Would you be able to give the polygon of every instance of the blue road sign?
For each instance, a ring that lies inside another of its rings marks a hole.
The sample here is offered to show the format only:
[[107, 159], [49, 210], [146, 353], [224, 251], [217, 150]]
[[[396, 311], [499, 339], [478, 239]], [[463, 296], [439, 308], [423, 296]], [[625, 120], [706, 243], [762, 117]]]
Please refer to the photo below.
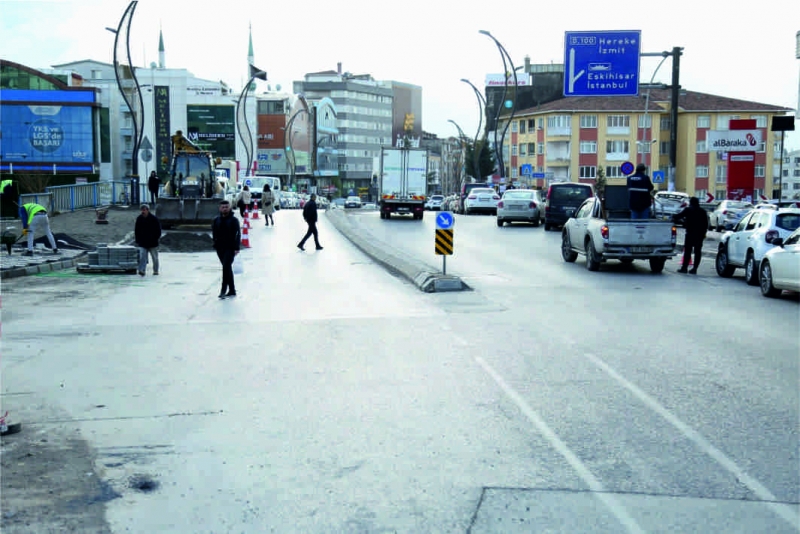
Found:
[[640, 57], [640, 42], [641, 30], [627, 31], [565, 32], [565, 55], [564, 96], [638, 96]]
[[633, 173], [635, 168], [634, 167], [633, 163], [625, 161], [620, 167], [621, 172], [625, 175], [629, 175]]
[[439, 212], [436, 217], [436, 228], [438, 229], [447, 230], [452, 228], [454, 224], [454, 218], [451, 212]]
[[664, 183], [665, 178], [665, 174], [664, 171], [654, 171], [652, 177], [652, 182], [655, 183], [660, 184]]
[[542, 172], [532, 173], [532, 177], [538, 179], [543, 179], [546, 177], [545, 173]]
[[248, 178], [248, 179], [245, 180], [244, 184], [248, 186], [248, 187], [252, 185], [252, 180]]
[[533, 168], [531, 164], [524, 164], [522, 165], [521, 166], [521, 175], [524, 176], [531, 176], [532, 172], [533, 172]]

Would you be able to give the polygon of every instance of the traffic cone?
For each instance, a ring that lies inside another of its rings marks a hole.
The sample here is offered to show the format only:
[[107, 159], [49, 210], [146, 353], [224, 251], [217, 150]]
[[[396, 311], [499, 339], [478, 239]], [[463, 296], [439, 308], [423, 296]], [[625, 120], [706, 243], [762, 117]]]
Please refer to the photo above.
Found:
[[254, 199], [253, 204], [253, 208], [252, 219], [255, 220], [259, 219], [258, 201]]
[[248, 233], [249, 225], [246, 220], [241, 230], [241, 246], [246, 248], [250, 248], [249, 235]]

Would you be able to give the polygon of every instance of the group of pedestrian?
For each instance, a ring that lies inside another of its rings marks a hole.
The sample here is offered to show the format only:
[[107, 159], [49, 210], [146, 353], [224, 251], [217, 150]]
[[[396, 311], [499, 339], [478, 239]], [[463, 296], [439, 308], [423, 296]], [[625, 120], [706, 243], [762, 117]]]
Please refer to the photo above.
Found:
[[[702, 255], [702, 246], [705, 239], [709, 225], [708, 213], [700, 205], [699, 198], [691, 197], [689, 201], [689, 206], [672, 217], [673, 222], [684, 225], [685, 231], [684, 252], [682, 264], [677, 272], [682, 273], [696, 274]], [[635, 173], [628, 177], [627, 183], [631, 216], [632, 220], [650, 219], [651, 196], [654, 189], [651, 179], [646, 173], [646, 166], [640, 162], [635, 169]], [[691, 271], [688, 268], [692, 253], [694, 253], [694, 260]]]

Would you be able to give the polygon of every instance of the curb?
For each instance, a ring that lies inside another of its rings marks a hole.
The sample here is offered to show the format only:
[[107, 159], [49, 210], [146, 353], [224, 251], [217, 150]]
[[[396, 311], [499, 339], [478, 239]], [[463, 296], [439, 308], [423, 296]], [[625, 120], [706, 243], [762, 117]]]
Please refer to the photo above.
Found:
[[336, 229], [354, 245], [373, 260], [381, 265], [393, 274], [401, 276], [412, 283], [420, 290], [427, 293], [437, 292], [470, 290], [471, 288], [458, 277], [449, 275], [443, 275], [433, 267], [414, 259], [389, 245], [379, 240], [366, 230], [356, 227], [342, 209], [326, 210], [326, 215]]
[[[88, 256], [89, 251], [85, 251], [72, 258], [56, 261], [49, 261], [44, 263], [0, 271], [0, 280], [16, 278], [31, 275], [54, 272], [66, 269], [75, 268], [78, 263], [82, 263]], [[133, 238], [135, 232], [129, 232], [123, 239], [114, 245], [121, 245]]]

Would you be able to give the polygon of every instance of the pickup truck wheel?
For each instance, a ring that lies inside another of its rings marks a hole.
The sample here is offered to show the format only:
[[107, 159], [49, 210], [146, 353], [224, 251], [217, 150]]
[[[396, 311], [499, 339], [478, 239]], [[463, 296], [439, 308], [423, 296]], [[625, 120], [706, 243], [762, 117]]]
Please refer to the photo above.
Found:
[[551, 229], [551, 225], [545, 222], [544, 226], [544, 230], [547, 231], [549, 231]]
[[747, 284], [753, 286], [758, 285], [758, 271], [754, 257], [753, 252], [749, 250], [745, 264], [745, 280]]
[[568, 233], [566, 231], [562, 233], [562, 257], [565, 262], [571, 263], [576, 261], [578, 253], [573, 250], [572, 249]]
[[732, 277], [735, 271], [735, 267], [729, 264], [728, 259], [727, 250], [725, 246], [721, 245], [716, 256], [715, 265], [717, 273], [720, 277], [727, 278]]
[[586, 266], [587, 270], [592, 271], [598, 271], [600, 267], [600, 260], [597, 256], [591, 239], [587, 239], [585, 244], [586, 260]]
[[650, 266], [652, 272], [657, 274], [662, 272], [665, 266], [666, 258], [650, 258], [649, 262]]

